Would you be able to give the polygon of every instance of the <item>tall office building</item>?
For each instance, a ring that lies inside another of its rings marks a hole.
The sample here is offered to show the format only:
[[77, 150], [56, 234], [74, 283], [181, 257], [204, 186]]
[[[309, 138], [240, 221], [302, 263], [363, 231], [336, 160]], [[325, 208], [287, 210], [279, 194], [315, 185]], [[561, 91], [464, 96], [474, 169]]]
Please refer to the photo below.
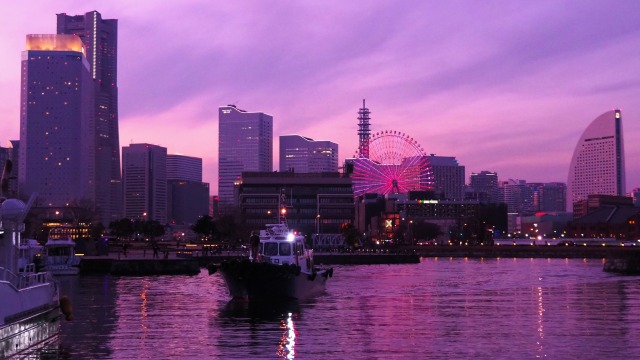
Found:
[[18, 178], [20, 194], [26, 197], [38, 192], [40, 204], [44, 206], [63, 206], [85, 200], [95, 201], [95, 175], [92, 171], [95, 165], [92, 155], [95, 144], [93, 120], [93, 97], [90, 67], [85, 55], [85, 48], [80, 38], [74, 35], [27, 35], [26, 51], [22, 53], [20, 131]]
[[569, 170], [568, 183], [568, 196], [567, 207], [572, 209], [574, 203], [586, 199], [589, 194], [625, 196], [625, 170], [621, 110], [611, 110], [597, 117], [584, 131], [575, 148]]
[[534, 194], [535, 194], [533, 186], [529, 186], [525, 180], [511, 179], [500, 183], [501, 198], [501, 202], [507, 204], [508, 213], [529, 214], [535, 212], [534, 201]]
[[168, 200], [167, 198], [168, 219], [170, 223], [181, 224], [192, 224], [196, 222], [198, 218], [209, 213], [209, 183], [202, 183], [202, 159], [200, 158], [182, 155], [172, 154], [167, 155], [167, 188]]
[[122, 214], [122, 190], [120, 166], [120, 154], [118, 120], [117, 48], [117, 19], [102, 19], [100, 12], [92, 11], [82, 15], [70, 16], [66, 14], [57, 14], [57, 34], [73, 34], [79, 36], [86, 48], [86, 57], [89, 64], [90, 76], [93, 81], [93, 112], [95, 145], [91, 150], [94, 157], [93, 180], [95, 184], [95, 202], [100, 220], [106, 225], [111, 221], [119, 219]]
[[437, 156], [434, 153], [426, 157], [429, 164], [430, 164], [433, 174], [434, 186], [434, 190], [438, 197], [443, 200], [464, 200], [465, 172], [465, 167], [458, 164], [458, 162], [455, 157]]
[[202, 169], [203, 163], [201, 158], [194, 157], [176, 154], [167, 154], [167, 180], [182, 180], [202, 182]]
[[338, 144], [330, 141], [316, 141], [312, 139], [298, 135], [284, 135], [280, 137], [280, 147], [279, 151], [280, 155], [280, 172], [292, 171], [298, 173], [338, 172]]
[[538, 210], [546, 212], [562, 212], [566, 211], [566, 183], [553, 182], [551, 183], [545, 183], [540, 187], [538, 189], [538, 195], [539, 203]]
[[493, 203], [498, 203], [500, 200], [500, 193], [499, 188], [498, 177], [497, 173], [493, 172], [486, 171], [482, 171], [479, 173], [472, 173], [470, 176], [470, 186], [474, 192], [481, 193], [486, 193], [488, 202]]
[[161, 146], [144, 143], [140, 144], [131, 144], [123, 148], [123, 178], [124, 200], [124, 216], [134, 220], [155, 220], [163, 224], [167, 224], [167, 174], [166, 167], [167, 149]]
[[259, 112], [249, 112], [239, 109], [233, 105], [219, 107], [219, 181], [218, 188], [220, 205], [236, 205], [234, 193], [234, 182], [240, 181], [241, 173], [246, 171], [271, 172], [273, 168], [273, 120], [272, 116]]

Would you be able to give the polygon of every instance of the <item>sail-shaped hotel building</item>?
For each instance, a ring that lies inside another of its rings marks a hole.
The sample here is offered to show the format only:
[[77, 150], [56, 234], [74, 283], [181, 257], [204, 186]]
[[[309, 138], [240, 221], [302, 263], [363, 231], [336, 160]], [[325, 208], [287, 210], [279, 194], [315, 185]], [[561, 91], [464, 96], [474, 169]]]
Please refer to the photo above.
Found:
[[568, 197], [567, 206], [571, 212], [573, 204], [581, 200], [587, 199], [589, 194], [625, 196], [625, 166], [621, 111], [617, 109], [606, 112], [595, 119], [586, 129], [583, 133], [575, 148], [569, 170], [568, 183]]

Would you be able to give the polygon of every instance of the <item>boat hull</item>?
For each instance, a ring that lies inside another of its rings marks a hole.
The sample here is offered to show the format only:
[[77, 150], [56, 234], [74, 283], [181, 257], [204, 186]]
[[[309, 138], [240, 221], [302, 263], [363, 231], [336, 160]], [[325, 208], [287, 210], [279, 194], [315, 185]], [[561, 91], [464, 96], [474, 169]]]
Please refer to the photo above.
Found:
[[4, 325], [0, 326], [0, 359], [5, 359], [18, 354], [24, 353], [34, 348], [45, 345], [49, 341], [53, 340], [60, 332], [61, 313], [58, 305], [52, 305], [32, 315], [18, 320], [12, 321]]
[[43, 271], [50, 272], [52, 275], [57, 276], [69, 276], [78, 275], [79, 273], [79, 267], [74, 266], [58, 265], [52, 265], [50, 266], [44, 266], [42, 270]]
[[227, 285], [231, 296], [236, 299], [250, 299], [254, 300], [263, 299], [305, 299], [315, 296], [324, 292], [327, 279], [333, 272], [329, 269], [320, 269], [310, 273], [301, 272], [299, 267], [261, 263], [244, 262], [221, 263], [220, 271]]

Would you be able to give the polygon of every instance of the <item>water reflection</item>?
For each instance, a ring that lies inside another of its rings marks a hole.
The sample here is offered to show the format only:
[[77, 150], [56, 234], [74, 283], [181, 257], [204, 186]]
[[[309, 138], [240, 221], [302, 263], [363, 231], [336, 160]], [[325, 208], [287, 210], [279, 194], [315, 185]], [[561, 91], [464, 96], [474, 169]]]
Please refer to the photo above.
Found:
[[[296, 324], [301, 318], [301, 304], [296, 300], [273, 302], [249, 302], [232, 300], [224, 306], [216, 320], [223, 333], [219, 340], [219, 346], [224, 347], [242, 344], [252, 353], [258, 355], [273, 354], [284, 359], [294, 359], [296, 355], [296, 342], [298, 335]], [[229, 357], [237, 357], [233, 354], [228, 354]], [[312, 303], [305, 303], [309, 307]], [[237, 353], [238, 358], [243, 357]]]
[[640, 324], [640, 277], [622, 277], [604, 273], [600, 260], [526, 259], [437, 259], [429, 258], [416, 265], [378, 266], [355, 266], [346, 268], [328, 284], [327, 293], [309, 302], [259, 303], [231, 302], [224, 282], [220, 276], [201, 275], [190, 277], [80, 277], [64, 279], [61, 288], [73, 303], [75, 321], [62, 323], [61, 347], [55, 347], [46, 358], [59, 359], [262, 359], [268, 358], [343, 359], [399, 358], [416, 359], [439, 358], [561, 358], [640, 358], [640, 344], [636, 340]]
[[232, 318], [238, 320], [244, 319], [250, 321], [280, 321], [290, 313], [298, 315], [300, 312], [301, 306], [299, 302], [295, 300], [273, 301], [249, 301], [231, 300], [225, 306], [220, 313], [221, 318]]
[[294, 325], [293, 314], [288, 312], [286, 320], [283, 320], [281, 328], [285, 330], [282, 336], [277, 353], [279, 356], [285, 359], [295, 359], [295, 347], [296, 331]]

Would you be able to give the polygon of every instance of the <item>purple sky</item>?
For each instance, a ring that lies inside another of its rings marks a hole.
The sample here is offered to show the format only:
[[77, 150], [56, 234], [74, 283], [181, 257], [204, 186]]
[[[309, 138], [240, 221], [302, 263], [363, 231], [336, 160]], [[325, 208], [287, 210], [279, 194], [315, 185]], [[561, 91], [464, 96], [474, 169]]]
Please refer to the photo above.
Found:
[[357, 111], [364, 97], [372, 113], [372, 131], [397, 130], [415, 137], [427, 153], [456, 157], [468, 174], [484, 170], [497, 171], [500, 179], [517, 178], [532, 182], [567, 181], [568, 168], [576, 142], [587, 125], [599, 115], [614, 108], [622, 109], [626, 152], [627, 190], [640, 186], [640, 124], [640, 4], [636, 1], [298, 1], [101, 1], [4, 1], [1, 5], [4, 23], [0, 27], [0, 142], [19, 138], [20, 56], [27, 34], [56, 33], [56, 13], [80, 14], [97, 9], [106, 18], [119, 18], [120, 146], [147, 141], [167, 147], [169, 152], [204, 158], [204, 180], [211, 183], [212, 194], [217, 193], [217, 106], [233, 103], [248, 111], [262, 111], [274, 116], [274, 169], [278, 169], [278, 135], [296, 134], [339, 143], [341, 160], [352, 155], [357, 147]]

